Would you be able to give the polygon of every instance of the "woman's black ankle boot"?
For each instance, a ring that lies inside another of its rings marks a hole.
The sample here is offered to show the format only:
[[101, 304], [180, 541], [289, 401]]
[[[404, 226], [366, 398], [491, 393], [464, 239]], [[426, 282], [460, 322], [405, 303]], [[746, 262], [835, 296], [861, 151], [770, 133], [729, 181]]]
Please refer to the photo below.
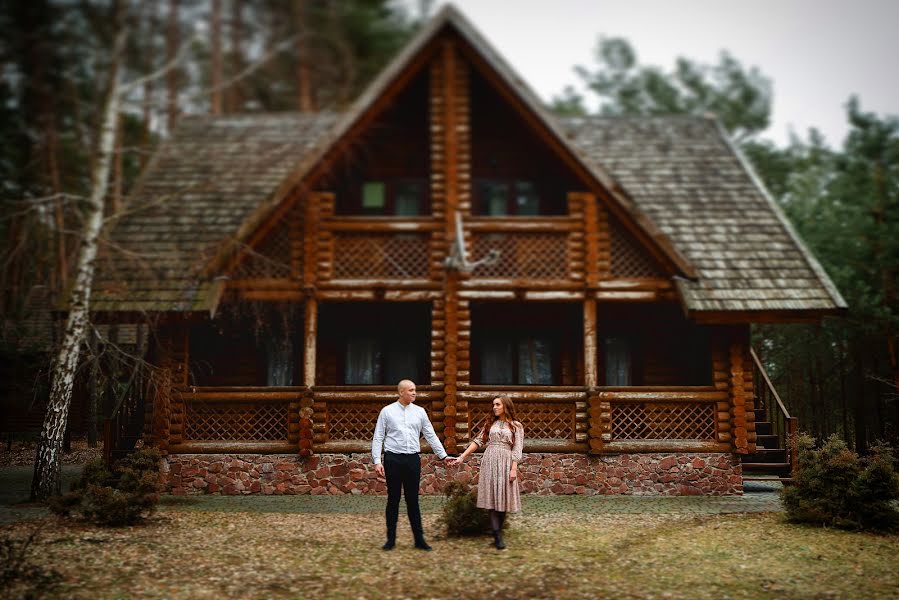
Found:
[[503, 534], [501, 529], [493, 531], [494, 539], [494, 545], [496, 549], [501, 550], [506, 548], [503, 538]]

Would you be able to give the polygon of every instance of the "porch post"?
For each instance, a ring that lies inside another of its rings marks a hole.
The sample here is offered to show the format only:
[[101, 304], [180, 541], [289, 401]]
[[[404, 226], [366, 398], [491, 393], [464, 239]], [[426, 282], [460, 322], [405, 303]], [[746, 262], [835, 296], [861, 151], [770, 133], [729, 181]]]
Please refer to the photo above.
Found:
[[589, 389], [595, 388], [598, 384], [597, 365], [597, 341], [596, 320], [597, 316], [596, 309], [597, 306], [595, 298], [586, 298], [583, 307], [584, 312], [583, 317], [584, 353], [584, 385]]
[[303, 370], [303, 382], [305, 389], [300, 403], [299, 454], [303, 456], [310, 456], [313, 452], [313, 427], [314, 399], [312, 389], [315, 384], [316, 364], [317, 316], [317, 299], [311, 295], [305, 300]]

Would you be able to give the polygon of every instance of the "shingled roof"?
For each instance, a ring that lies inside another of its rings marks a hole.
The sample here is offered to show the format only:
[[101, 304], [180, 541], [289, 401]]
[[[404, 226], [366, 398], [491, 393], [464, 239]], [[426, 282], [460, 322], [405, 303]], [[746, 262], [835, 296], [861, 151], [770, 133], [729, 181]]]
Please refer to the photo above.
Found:
[[93, 310], [134, 312], [157, 311], [192, 311], [209, 310], [217, 300], [217, 283], [202, 274], [203, 269], [222, 247], [232, 241], [253, 212], [267, 203], [296, 164], [335, 123], [337, 116], [331, 113], [303, 114], [284, 114], [188, 117], [182, 120], [174, 136], [161, 147], [130, 197], [127, 211], [113, 227], [108, 243], [104, 244], [94, 288]]
[[566, 118], [569, 137], [595, 161], [608, 169], [628, 194], [699, 271], [697, 280], [677, 279], [685, 307], [692, 312], [715, 311], [833, 311], [847, 305], [814, 256], [808, 250], [716, 121], [712, 119], [684, 116]]
[[453, 27], [467, 40], [543, 123], [610, 193], [612, 199], [684, 270], [698, 277], [676, 280], [686, 309], [692, 312], [826, 312], [845, 307], [843, 299], [714, 121], [704, 118], [676, 117], [557, 119], [542, 107], [534, 94], [459, 12], [448, 6], [416, 36], [345, 114], [266, 114], [185, 118], [175, 135], [160, 149], [131, 198], [128, 211], [114, 229], [95, 286], [94, 311], [206, 311], [216, 304], [221, 286], [207, 275], [209, 263], [225, 245], [240, 240], [335, 143], [421, 48], [446, 24]]

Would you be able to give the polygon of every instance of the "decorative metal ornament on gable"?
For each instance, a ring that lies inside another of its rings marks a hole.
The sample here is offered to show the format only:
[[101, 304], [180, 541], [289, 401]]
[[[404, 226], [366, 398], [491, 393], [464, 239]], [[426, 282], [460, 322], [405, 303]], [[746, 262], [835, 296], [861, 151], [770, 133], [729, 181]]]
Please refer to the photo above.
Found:
[[455, 213], [455, 237], [448, 257], [446, 258], [445, 265], [448, 270], [452, 270], [469, 273], [479, 266], [485, 266], [494, 264], [498, 262], [502, 254], [501, 250], [497, 249], [491, 249], [484, 258], [474, 261], [468, 261], [464, 238], [461, 213]]

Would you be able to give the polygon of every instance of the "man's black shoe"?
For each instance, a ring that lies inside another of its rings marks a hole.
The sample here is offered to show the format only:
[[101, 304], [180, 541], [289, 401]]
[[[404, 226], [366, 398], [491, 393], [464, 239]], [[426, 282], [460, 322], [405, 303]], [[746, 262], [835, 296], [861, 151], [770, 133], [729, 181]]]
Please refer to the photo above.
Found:
[[395, 541], [388, 540], [382, 547], [382, 550], [388, 551], [394, 549], [395, 545]]
[[414, 547], [417, 549], [425, 551], [431, 551], [432, 547], [429, 545], [423, 540], [415, 542]]

